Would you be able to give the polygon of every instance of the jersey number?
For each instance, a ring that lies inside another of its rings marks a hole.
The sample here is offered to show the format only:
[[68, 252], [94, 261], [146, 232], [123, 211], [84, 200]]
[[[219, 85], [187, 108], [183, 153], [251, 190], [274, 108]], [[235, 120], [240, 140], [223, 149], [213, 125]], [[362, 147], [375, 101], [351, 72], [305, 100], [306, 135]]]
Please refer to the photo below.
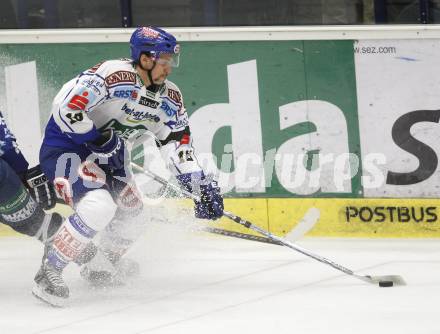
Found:
[[69, 118], [70, 122], [70, 124], [75, 124], [73, 123], [79, 122], [83, 120], [83, 115], [82, 113], [78, 113], [72, 114], [73, 113], [69, 113], [65, 115], [67, 116], [65, 117]]

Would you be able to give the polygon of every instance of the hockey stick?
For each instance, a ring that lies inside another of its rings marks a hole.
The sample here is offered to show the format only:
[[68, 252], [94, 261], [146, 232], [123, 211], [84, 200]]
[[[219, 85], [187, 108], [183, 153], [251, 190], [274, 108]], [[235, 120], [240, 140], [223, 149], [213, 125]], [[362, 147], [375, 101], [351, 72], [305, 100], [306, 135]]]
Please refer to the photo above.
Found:
[[[320, 215], [320, 211], [316, 208], [312, 207], [306, 213], [296, 226], [284, 237], [287, 241], [293, 242], [299, 239], [312, 229], [318, 220]], [[278, 241], [276, 241], [267, 237], [257, 236], [258, 235], [244, 233], [217, 228], [211, 227], [210, 226], [202, 228], [202, 230], [211, 233], [231, 237], [260, 242], [265, 243], [273, 244], [283, 246], [285, 246]]]
[[[353, 271], [345, 267], [322, 256], [316, 254], [285, 239], [277, 236], [257, 226], [246, 220], [227, 211], [223, 211], [223, 215], [235, 222], [262, 235], [271, 240], [305, 255], [320, 262], [328, 265], [339, 271], [368, 283], [375, 284], [386, 287], [396, 285], [406, 285], [404, 279], [398, 275], [388, 275], [380, 276], [362, 275], [354, 273]], [[131, 161], [132, 168], [148, 176], [165, 186], [170, 187], [191, 199], [199, 201], [199, 197], [166, 180], [152, 172], [143, 168], [132, 162]]]

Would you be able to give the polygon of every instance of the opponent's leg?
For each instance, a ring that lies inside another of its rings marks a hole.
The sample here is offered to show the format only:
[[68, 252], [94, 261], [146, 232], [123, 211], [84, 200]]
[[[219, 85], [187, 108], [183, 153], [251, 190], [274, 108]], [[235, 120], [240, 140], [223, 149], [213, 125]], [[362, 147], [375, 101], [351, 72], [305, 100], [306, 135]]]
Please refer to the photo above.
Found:
[[62, 218], [58, 213], [46, 214], [39, 205], [30, 195], [13, 169], [4, 160], [0, 159], [0, 221], [9, 226], [17, 232], [33, 237], [45, 243], [51, 238], [60, 227], [62, 222]]

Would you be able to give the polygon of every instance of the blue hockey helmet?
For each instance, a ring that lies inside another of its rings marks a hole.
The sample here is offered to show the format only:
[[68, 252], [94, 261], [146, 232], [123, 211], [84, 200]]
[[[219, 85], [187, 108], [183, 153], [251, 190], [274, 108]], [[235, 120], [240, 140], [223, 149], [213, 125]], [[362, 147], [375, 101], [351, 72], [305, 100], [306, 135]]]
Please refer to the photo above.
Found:
[[133, 61], [137, 63], [142, 53], [145, 52], [149, 53], [155, 60], [159, 59], [161, 54], [168, 54], [172, 55], [171, 66], [178, 67], [179, 63], [179, 58], [180, 46], [174, 36], [161, 29], [156, 27], [149, 26], [147, 27], [139, 27], [133, 32], [130, 39], [131, 57]]

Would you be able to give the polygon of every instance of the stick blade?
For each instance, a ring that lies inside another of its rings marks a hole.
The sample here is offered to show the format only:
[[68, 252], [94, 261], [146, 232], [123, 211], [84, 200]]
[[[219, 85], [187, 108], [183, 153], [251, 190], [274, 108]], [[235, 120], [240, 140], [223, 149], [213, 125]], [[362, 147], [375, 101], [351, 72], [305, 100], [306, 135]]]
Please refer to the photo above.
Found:
[[401, 286], [407, 285], [406, 284], [405, 280], [401, 276], [397, 275], [384, 275], [382, 276], [364, 276], [370, 283], [375, 284], [379, 284], [379, 282], [384, 281], [392, 281], [394, 285]]
[[312, 229], [320, 218], [320, 210], [315, 207], [311, 207], [304, 216], [299, 222], [285, 237], [285, 239], [291, 242], [295, 242], [301, 238]]

